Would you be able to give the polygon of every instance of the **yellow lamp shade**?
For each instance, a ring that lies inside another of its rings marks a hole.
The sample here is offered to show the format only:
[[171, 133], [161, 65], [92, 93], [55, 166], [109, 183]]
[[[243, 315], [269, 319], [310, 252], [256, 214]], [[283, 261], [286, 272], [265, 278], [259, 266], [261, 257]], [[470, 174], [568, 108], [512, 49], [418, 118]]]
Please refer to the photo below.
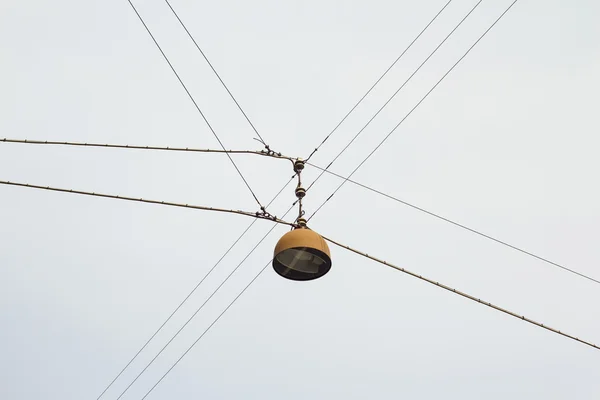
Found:
[[299, 228], [291, 231], [282, 236], [276, 245], [274, 253], [273, 266], [276, 272], [283, 277], [288, 279], [302, 281], [310, 280], [318, 278], [326, 274], [330, 269], [332, 264], [330, 255], [330, 251], [326, 242], [319, 234], [307, 228]]

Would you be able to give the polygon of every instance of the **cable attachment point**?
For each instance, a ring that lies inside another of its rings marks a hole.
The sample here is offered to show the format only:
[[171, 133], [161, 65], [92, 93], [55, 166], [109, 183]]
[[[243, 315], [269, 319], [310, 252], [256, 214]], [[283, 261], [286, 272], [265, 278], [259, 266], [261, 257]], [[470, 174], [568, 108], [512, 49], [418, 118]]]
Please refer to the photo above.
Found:
[[277, 221], [277, 217], [269, 213], [264, 206], [261, 206], [260, 211], [257, 211], [255, 214], [257, 218], [266, 219], [274, 221]]
[[305, 161], [299, 158], [295, 160], [294, 165], [294, 170], [296, 173], [297, 174], [301, 173], [302, 171], [305, 167]]
[[265, 148], [266, 149], [261, 150], [261, 152], [270, 156], [276, 156], [281, 157], [282, 155], [282, 153], [280, 152], [276, 152], [270, 149], [270, 146], [268, 145], [263, 141], [257, 138], [252, 138], [262, 144]]

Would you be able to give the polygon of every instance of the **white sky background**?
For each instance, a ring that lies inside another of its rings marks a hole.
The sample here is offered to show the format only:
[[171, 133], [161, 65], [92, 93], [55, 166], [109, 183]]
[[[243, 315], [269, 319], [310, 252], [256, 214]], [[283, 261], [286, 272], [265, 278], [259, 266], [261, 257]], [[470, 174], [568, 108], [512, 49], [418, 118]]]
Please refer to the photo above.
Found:
[[[154, 391], [148, 399], [202, 398], [287, 399], [439, 398], [488, 399], [585, 399], [600, 396], [600, 355], [598, 351], [487, 308], [332, 246], [333, 268], [323, 279], [305, 283], [283, 280], [269, 268]], [[356, 180], [600, 279], [600, 206], [597, 109], [600, 86], [600, 3], [593, 1], [520, 1], [354, 176]], [[94, 399], [251, 221], [241, 217], [0, 185], [0, 399]], [[89, 2], [65, 0], [51, 2], [4, 0], [0, 6], [0, 137], [30, 139], [212, 148], [219, 146], [125, 0]], [[286, 155], [306, 157], [445, 3], [441, 1], [238, 1], [200, 2], [173, 0], [173, 5], [268, 143]], [[600, 286], [347, 183], [311, 222], [313, 230], [549, 325], [596, 343], [600, 342]], [[0, 143], [0, 179], [169, 201], [255, 211], [256, 205], [226, 156], [125, 150], [38, 146]], [[144, 0], [135, 3], [228, 149], [261, 149], [253, 133], [162, 0]], [[484, 0], [480, 7], [331, 169], [347, 176], [511, 2]], [[313, 158], [324, 167], [476, 2], [455, 0], [366, 101]], [[139, 399], [270, 259], [277, 238], [287, 230], [279, 226], [123, 398]], [[271, 226], [260, 220], [161, 334], [103, 398], [114, 399]], [[287, 162], [237, 155], [235, 159], [263, 203], [269, 201], [293, 173]], [[340, 182], [336, 177], [324, 176], [304, 201], [309, 216]], [[270, 208], [279, 217], [294, 199], [292, 184]], [[303, 180], [311, 182], [317, 171], [308, 167]]]

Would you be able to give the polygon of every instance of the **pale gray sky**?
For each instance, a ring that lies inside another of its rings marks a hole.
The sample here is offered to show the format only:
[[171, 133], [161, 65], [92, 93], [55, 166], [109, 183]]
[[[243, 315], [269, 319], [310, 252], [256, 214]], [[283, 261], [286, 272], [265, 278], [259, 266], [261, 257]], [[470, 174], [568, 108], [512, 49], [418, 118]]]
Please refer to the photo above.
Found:
[[[439, 399], [591, 399], [600, 396], [600, 352], [492, 310], [332, 246], [333, 268], [322, 280], [298, 283], [282, 279], [269, 267], [148, 398], [269, 399]], [[593, 1], [520, 1], [354, 176], [358, 181], [600, 279], [600, 222], [598, 94], [600, 90], [600, 3]], [[245, 217], [80, 196], [0, 185], [0, 399], [95, 399], [104, 388], [251, 221]], [[0, 137], [30, 139], [212, 148], [219, 147], [126, 1], [3, 1], [0, 7]], [[200, 2], [173, 0], [173, 5], [267, 142], [286, 155], [306, 157], [445, 3], [441, 1], [238, 1]], [[313, 229], [342, 242], [592, 342], [600, 343], [600, 286], [347, 183], [310, 223]], [[0, 143], [0, 179], [66, 188], [253, 211], [257, 206], [226, 157], [218, 155], [39, 146]], [[162, 0], [137, 0], [136, 5], [227, 147], [260, 150], [252, 131]], [[511, 2], [486, 0], [331, 169], [347, 176]], [[430, 29], [313, 158], [318, 165], [326, 165], [477, 1], [455, 0]], [[139, 399], [270, 259], [275, 242], [287, 229], [278, 227], [122, 399]], [[271, 226], [260, 220], [142, 355], [102, 399], [114, 399]], [[293, 172], [287, 162], [237, 155], [236, 161], [263, 203], [269, 201]], [[340, 182], [325, 175], [307, 195], [305, 203], [309, 216]], [[279, 217], [294, 200], [292, 185], [270, 208]], [[318, 172], [308, 167], [303, 178], [310, 183]]]

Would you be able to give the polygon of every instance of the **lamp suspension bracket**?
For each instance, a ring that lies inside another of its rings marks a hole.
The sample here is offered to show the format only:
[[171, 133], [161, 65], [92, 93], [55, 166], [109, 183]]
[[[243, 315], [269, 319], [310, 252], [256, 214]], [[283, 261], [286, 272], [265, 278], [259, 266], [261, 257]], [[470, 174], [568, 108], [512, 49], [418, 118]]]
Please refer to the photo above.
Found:
[[306, 189], [302, 185], [301, 174], [305, 167], [305, 162], [302, 158], [297, 158], [294, 162], [293, 168], [296, 176], [298, 177], [298, 182], [297, 186], [295, 190], [295, 194], [297, 198], [297, 202], [299, 206], [298, 215], [296, 219], [297, 228], [306, 228], [306, 221], [303, 217], [305, 213], [303, 209], [302, 200], [306, 194]]

